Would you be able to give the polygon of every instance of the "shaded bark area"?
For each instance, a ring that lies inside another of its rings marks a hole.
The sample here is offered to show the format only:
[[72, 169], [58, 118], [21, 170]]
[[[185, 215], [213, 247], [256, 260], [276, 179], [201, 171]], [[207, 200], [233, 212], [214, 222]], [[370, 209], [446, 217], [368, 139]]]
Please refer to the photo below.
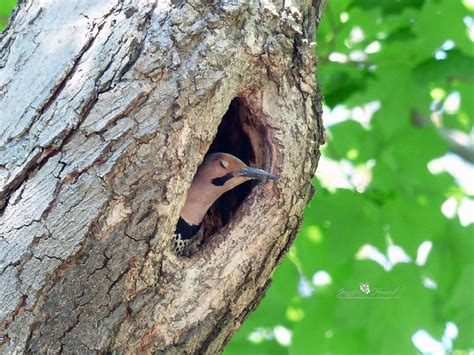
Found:
[[[0, 234], [0, 352], [59, 352], [94, 353], [99, 351], [195, 353], [220, 351], [245, 319], [257, 306], [271, 282], [271, 275], [293, 241], [300, 224], [304, 206], [313, 193], [311, 180], [316, 168], [323, 137], [319, 88], [314, 77], [316, 51], [314, 35], [325, 1], [231, 1], [157, 1], [152, 0], [38, 1], [24, 0], [0, 40]], [[281, 180], [254, 186], [223, 227], [209, 237], [203, 249], [190, 258], [177, 258], [171, 251], [170, 240], [193, 175], [217, 135], [219, 125], [234, 100], [240, 101], [249, 130], [247, 134], [254, 153], [248, 161], [282, 176]]]

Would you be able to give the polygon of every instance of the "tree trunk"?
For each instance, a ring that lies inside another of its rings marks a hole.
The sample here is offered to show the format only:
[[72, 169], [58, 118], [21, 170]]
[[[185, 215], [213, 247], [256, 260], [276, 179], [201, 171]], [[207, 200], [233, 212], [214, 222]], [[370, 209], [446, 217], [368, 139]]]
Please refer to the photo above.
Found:
[[[0, 41], [0, 353], [43, 352], [89, 353], [98, 351], [196, 353], [221, 351], [246, 317], [256, 308], [270, 283], [273, 270], [282, 259], [293, 240], [301, 222], [303, 208], [313, 192], [311, 183], [323, 141], [320, 96], [314, 77], [316, 51], [314, 35], [325, 0], [284, 2], [267, 0], [173, 1], [135, 0], [41, 1], [23, 0]], [[227, 210], [208, 217], [208, 226], [218, 222], [202, 249], [189, 258], [178, 258], [171, 251], [170, 240], [194, 173], [209, 148], [233, 152], [252, 164], [283, 176], [279, 181], [249, 186], [229, 198]]]

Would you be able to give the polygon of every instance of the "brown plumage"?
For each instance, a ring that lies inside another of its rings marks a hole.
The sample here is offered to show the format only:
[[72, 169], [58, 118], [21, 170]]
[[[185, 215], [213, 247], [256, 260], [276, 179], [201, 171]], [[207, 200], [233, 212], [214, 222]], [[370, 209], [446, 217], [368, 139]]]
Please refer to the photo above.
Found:
[[249, 167], [243, 162], [231, 154], [223, 153], [212, 153], [206, 157], [197, 172], [188, 191], [186, 201], [181, 211], [176, 231], [172, 239], [174, 251], [179, 256], [184, 254], [187, 247], [199, 230], [203, 219], [206, 213], [211, 206], [222, 194], [247, 181], [253, 179], [261, 179], [265, 178], [278, 179], [279, 177], [263, 170]]

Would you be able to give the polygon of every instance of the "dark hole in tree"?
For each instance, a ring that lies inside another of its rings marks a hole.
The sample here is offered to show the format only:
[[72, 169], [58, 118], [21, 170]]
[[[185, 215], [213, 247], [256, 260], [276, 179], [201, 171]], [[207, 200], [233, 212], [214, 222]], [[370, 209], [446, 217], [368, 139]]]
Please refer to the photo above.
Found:
[[[206, 155], [215, 152], [223, 152], [231, 154], [237, 157], [250, 166], [263, 168], [264, 158], [264, 154], [263, 149], [264, 145], [263, 138], [264, 127], [262, 123], [254, 117], [247, 106], [242, 99], [236, 98], [231, 103], [218, 128], [217, 134]], [[238, 208], [250, 193], [252, 189], [258, 182], [254, 181], [248, 181], [227, 192], [219, 198], [209, 210], [204, 220], [204, 237], [209, 236], [228, 223]]]

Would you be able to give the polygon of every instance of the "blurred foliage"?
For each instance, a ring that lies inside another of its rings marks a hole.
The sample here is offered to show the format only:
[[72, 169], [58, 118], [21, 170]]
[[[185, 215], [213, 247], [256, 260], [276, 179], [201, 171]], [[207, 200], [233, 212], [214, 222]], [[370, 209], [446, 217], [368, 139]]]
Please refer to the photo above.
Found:
[[7, 23], [12, 10], [16, 4], [16, 0], [0, 0], [0, 31], [2, 31], [6, 25]]
[[[303, 226], [289, 254], [274, 274], [273, 283], [259, 307], [245, 322], [226, 348], [225, 354], [273, 354], [362, 353], [413, 354], [418, 352], [411, 337], [419, 330], [423, 330], [440, 343], [448, 321], [455, 324], [459, 333], [452, 341], [452, 350], [464, 353], [474, 348], [474, 224], [462, 227], [458, 218], [447, 219], [441, 211], [441, 206], [452, 195], [459, 200], [468, 195], [448, 173], [431, 174], [427, 163], [448, 153], [448, 144], [438, 132], [444, 128], [470, 133], [474, 111], [473, 1], [443, 0], [335, 0], [329, 2], [316, 36], [320, 61], [317, 74], [325, 99], [325, 121], [341, 104], [350, 112], [349, 119], [328, 126], [328, 143], [322, 149], [325, 158], [359, 167], [372, 160], [371, 180], [367, 187], [358, 192], [357, 186], [331, 189], [315, 177], [316, 194], [306, 209]], [[356, 257], [364, 245], [371, 245], [388, 259], [395, 259], [400, 246], [408, 259], [385, 268], [377, 262]], [[368, 123], [361, 124], [354, 109], [377, 101], [380, 105]], [[461, 99], [460, 106], [454, 114], [442, 109], [445, 100], [452, 92], [459, 92]], [[433, 246], [425, 264], [415, 262], [420, 244], [430, 240]], [[316, 275], [330, 275], [330, 282], [322, 286]], [[343, 291], [355, 291], [359, 297], [339, 297]], [[368, 296], [361, 291], [361, 284], [367, 284], [372, 290]], [[395, 297], [373, 297], [392, 290]], [[449, 341], [445, 340], [445, 349], [450, 350]], [[326, 173], [318, 170], [318, 177]]]
[[[423, 329], [440, 342], [448, 322], [454, 323], [459, 331], [453, 342], [454, 352], [463, 353], [474, 348], [474, 285], [474, 224], [462, 227], [458, 218], [448, 219], [441, 213], [441, 204], [452, 195], [459, 201], [468, 194], [448, 173], [433, 175], [427, 168], [428, 162], [448, 152], [448, 144], [439, 133], [440, 128], [455, 129], [467, 133], [471, 132], [474, 103], [473, 0], [335, 0], [329, 2], [317, 35], [319, 58], [318, 76], [325, 98], [325, 119], [341, 105], [352, 111], [349, 120], [331, 124], [328, 130], [329, 141], [323, 148], [324, 158], [358, 167], [373, 161], [370, 171], [371, 181], [366, 187], [330, 188], [317, 178], [313, 181], [318, 191], [306, 210], [302, 229], [287, 257], [275, 273], [273, 283], [259, 307], [246, 321], [227, 347], [225, 354], [246, 354], [387, 353], [408, 354], [417, 352], [412, 339], [416, 331]], [[369, 123], [358, 121], [356, 109], [371, 102], [378, 102], [379, 106]], [[5, 27], [15, 0], [0, 0], [0, 30]], [[440, 109], [453, 91], [461, 96], [460, 107], [454, 112]], [[415, 263], [420, 246], [424, 241], [432, 241], [432, 248], [425, 263]], [[382, 262], [364, 259], [361, 250], [365, 244], [380, 251]], [[445, 340], [445, 347], [450, 351], [449, 340]]]

